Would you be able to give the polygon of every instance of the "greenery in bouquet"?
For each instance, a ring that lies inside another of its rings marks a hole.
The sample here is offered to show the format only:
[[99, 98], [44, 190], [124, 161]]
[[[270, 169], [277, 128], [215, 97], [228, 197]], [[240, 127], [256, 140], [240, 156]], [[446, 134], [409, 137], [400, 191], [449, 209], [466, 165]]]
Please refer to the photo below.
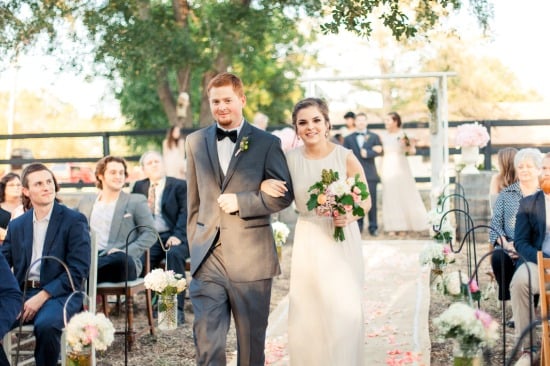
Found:
[[167, 296], [174, 295], [183, 291], [187, 288], [187, 284], [186, 280], [182, 274], [178, 274], [171, 270], [164, 270], [159, 268], [153, 270], [146, 275], [144, 279], [144, 284], [146, 288], [154, 291], [162, 295]]
[[73, 316], [70, 320], [66, 327], [66, 338], [69, 350], [68, 359], [77, 357], [77, 354], [87, 349], [90, 349], [92, 345], [96, 350], [103, 351], [107, 349], [112, 343], [114, 339], [115, 330], [111, 321], [102, 313], [95, 314], [88, 311], [84, 311]]
[[439, 336], [446, 339], [454, 339], [460, 344], [460, 348], [465, 351], [470, 350], [476, 350], [484, 346], [493, 346], [499, 337], [498, 324], [490, 315], [478, 309], [476, 309], [464, 303], [458, 302], [454, 303], [438, 317], [433, 322]]
[[486, 146], [490, 139], [488, 132], [486, 127], [476, 122], [473, 123], [463, 124], [458, 126], [456, 131], [455, 140], [455, 145], [459, 147], [479, 147], [481, 148]]
[[442, 208], [446, 195], [445, 188], [443, 187], [440, 187], [432, 189], [431, 194], [436, 200], [436, 206], [437, 204], [436, 212], [438, 211], [442, 211], [443, 207]]
[[451, 242], [455, 236], [455, 228], [450, 222], [448, 215], [443, 218], [443, 213], [438, 212], [437, 208], [429, 211], [428, 214], [428, 222], [430, 226], [430, 232], [433, 239], [447, 243]]
[[448, 245], [446, 245], [435, 243], [430, 243], [424, 247], [419, 257], [421, 265], [425, 265], [432, 264], [439, 266], [444, 266], [455, 261], [454, 255]]
[[[369, 194], [365, 183], [359, 180], [359, 175], [345, 179], [340, 179], [338, 172], [332, 170], [322, 169], [321, 180], [312, 185], [308, 190], [310, 196], [307, 205], [308, 210], [316, 210], [317, 214], [321, 216], [334, 217], [341, 215], [346, 215], [349, 211], [355, 216], [365, 217], [365, 212], [361, 205], [362, 201], [366, 199]], [[333, 236], [336, 241], [344, 241], [345, 237], [344, 232], [342, 227], [335, 227]]]
[[459, 298], [460, 297], [465, 298], [467, 301], [472, 300], [476, 301], [480, 300], [482, 294], [480, 289], [476, 280], [469, 281], [468, 277], [458, 271], [445, 274], [443, 278], [443, 284], [442, 289], [444, 294]]
[[286, 224], [280, 221], [276, 221], [271, 224], [275, 243], [278, 247], [280, 247], [285, 244], [287, 239], [290, 232], [290, 230]]

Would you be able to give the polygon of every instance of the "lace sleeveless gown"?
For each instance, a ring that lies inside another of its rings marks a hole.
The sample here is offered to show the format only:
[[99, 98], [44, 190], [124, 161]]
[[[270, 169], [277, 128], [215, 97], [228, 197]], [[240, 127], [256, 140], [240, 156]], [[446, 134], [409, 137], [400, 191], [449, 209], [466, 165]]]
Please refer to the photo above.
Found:
[[344, 365], [349, 366], [364, 365], [364, 326], [362, 306], [363, 300], [364, 269], [361, 239], [357, 223], [353, 223], [344, 228], [346, 241], [336, 242], [333, 238], [334, 227], [331, 219], [316, 216], [313, 211], [308, 211], [306, 205], [309, 195], [307, 191], [310, 186], [321, 179], [321, 169], [332, 169], [339, 172], [339, 177], [346, 177], [346, 156], [352, 152], [338, 145], [331, 154], [322, 159], [316, 160], [307, 159], [303, 154], [303, 148], [298, 148], [286, 153], [292, 179], [296, 205], [299, 215], [295, 230], [291, 268], [289, 299], [289, 321], [288, 328], [290, 361], [292, 366], [329, 366]]

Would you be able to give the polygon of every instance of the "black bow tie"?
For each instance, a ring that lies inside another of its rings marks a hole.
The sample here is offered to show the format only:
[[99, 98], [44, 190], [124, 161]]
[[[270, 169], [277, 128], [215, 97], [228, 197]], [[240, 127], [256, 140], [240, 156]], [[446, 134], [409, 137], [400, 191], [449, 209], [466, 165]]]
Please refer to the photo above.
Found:
[[222, 129], [218, 128], [216, 130], [217, 140], [220, 141], [227, 137], [234, 143], [236, 142], [237, 138], [237, 130], [227, 131], [226, 131]]
[[364, 132], [357, 132], [358, 135], [364, 136], [367, 134]]

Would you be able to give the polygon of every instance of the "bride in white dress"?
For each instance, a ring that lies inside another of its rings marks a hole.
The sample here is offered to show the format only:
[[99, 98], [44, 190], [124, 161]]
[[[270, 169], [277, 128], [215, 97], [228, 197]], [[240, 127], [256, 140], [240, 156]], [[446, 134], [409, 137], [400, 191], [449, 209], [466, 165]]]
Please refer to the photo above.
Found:
[[[306, 204], [309, 198], [308, 188], [321, 179], [322, 169], [331, 169], [338, 172], [340, 177], [353, 177], [359, 173], [361, 181], [366, 182], [362, 167], [351, 151], [329, 141], [330, 122], [328, 116], [328, 108], [325, 102], [316, 98], [307, 98], [297, 103], [293, 112], [293, 124], [304, 145], [288, 152], [287, 157], [299, 217], [296, 225], [291, 266], [289, 301], [289, 318], [288, 329], [290, 362], [292, 366], [356, 366], [364, 365], [364, 325], [362, 308], [364, 273], [362, 244], [356, 218], [351, 215], [331, 218], [319, 216], [307, 209]], [[275, 197], [286, 189], [284, 182], [270, 180], [262, 182], [262, 190]], [[344, 227], [345, 239], [342, 243], [333, 239], [334, 226]], [[366, 213], [370, 207], [370, 196], [361, 204]]]

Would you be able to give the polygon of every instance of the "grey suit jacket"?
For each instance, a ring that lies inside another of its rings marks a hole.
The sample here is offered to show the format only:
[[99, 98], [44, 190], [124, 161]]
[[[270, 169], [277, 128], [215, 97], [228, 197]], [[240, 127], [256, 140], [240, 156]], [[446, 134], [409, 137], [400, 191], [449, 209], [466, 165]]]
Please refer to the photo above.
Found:
[[[125, 250], [126, 241], [129, 233], [138, 225], [148, 226], [152, 229], [142, 228], [134, 230], [128, 240], [128, 255], [132, 257], [138, 274], [142, 272], [142, 264], [140, 259], [144, 252], [154, 244], [157, 239], [154, 231], [154, 224], [152, 215], [147, 204], [146, 198], [140, 194], [130, 194], [121, 192], [116, 204], [108, 240], [108, 245], [105, 251], [115, 248]], [[84, 214], [87, 218], [89, 223], [91, 215], [97, 196], [84, 196], [79, 203], [76, 210]]]
[[[293, 199], [291, 179], [279, 139], [268, 132], [255, 128], [245, 121], [239, 134], [226, 176], [222, 177], [217, 151], [216, 124], [210, 126], [190, 134], [186, 140], [188, 196], [188, 217], [187, 226], [191, 257], [191, 275], [197, 271], [215, 241], [220, 242], [227, 273], [231, 280], [241, 282], [265, 279], [278, 275], [280, 271], [270, 223], [270, 215], [290, 205]], [[273, 198], [259, 191], [261, 181], [270, 178], [285, 180], [289, 190], [283, 198]], [[217, 200], [221, 193], [236, 193], [240, 212], [234, 214], [226, 214], [220, 209]], [[240, 143], [245, 136], [248, 140], [248, 150], [239, 152]]]

